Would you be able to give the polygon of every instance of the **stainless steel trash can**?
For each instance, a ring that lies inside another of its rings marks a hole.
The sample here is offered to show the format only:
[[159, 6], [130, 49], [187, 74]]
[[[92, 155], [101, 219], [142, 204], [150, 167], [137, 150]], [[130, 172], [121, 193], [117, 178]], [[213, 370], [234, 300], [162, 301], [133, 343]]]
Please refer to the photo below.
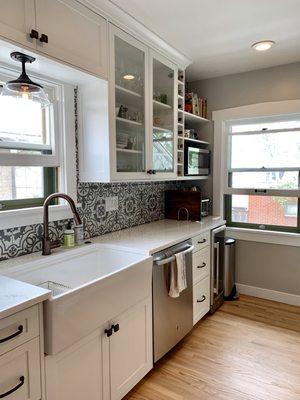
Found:
[[238, 298], [238, 294], [236, 289], [235, 280], [235, 240], [230, 238], [225, 238], [224, 259], [223, 269], [224, 289], [224, 300], [233, 300]]

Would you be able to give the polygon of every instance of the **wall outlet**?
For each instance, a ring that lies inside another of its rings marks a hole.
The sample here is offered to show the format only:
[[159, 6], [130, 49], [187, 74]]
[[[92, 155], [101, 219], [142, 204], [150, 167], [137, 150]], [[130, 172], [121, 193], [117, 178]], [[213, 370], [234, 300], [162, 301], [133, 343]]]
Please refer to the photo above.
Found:
[[114, 211], [118, 210], [118, 198], [117, 196], [113, 196], [111, 197], [106, 197], [105, 200], [105, 208], [106, 212]]

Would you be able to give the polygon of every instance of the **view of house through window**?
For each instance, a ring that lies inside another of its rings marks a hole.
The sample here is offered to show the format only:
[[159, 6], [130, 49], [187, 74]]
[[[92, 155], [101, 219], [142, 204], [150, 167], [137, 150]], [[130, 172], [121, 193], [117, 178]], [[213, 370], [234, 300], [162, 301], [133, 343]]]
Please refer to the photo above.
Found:
[[263, 119], [259, 121], [241, 121], [230, 125], [228, 139], [228, 186], [233, 194], [227, 198], [226, 207], [227, 218], [232, 225], [252, 225], [260, 228], [277, 227], [283, 230], [298, 230], [299, 199], [295, 195], [295, 191], [299, 191], [300, 171], [300, 116], [293, 116], [289, 118]]

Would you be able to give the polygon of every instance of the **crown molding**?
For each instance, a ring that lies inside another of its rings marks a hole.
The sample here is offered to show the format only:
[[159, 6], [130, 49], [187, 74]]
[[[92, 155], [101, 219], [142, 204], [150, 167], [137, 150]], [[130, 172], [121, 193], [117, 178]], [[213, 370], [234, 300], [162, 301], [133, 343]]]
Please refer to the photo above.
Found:
[[117, 26], [141, 41], [168, 58], [175, 63], [181, 68], [184, 69], [193, 62], [192, 60], [164, 41], [164, 40], [122, 9], [109, 0], [76, 0], [80, 3], [106, 19]]

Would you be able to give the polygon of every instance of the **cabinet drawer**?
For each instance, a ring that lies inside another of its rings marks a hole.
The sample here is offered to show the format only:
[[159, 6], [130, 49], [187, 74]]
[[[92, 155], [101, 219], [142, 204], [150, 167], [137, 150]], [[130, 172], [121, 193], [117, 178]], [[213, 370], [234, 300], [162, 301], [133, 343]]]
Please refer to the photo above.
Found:
[[40, 380], [41, 376], [40, 369], [40, 353], [39, 338], [35, 338], [3, 355], [0, 358], [0, 396], [8, 393], [5, 399], [10, 400], [39, 400], [41, 397], [41, 385]]
[[210, 274], [210, 246], [206, 246], [205, 248], [194, 253], [193, 254], [193, 284], [195, 284]]
[[39, 335], [39, 322], [38, 305], [27, 309], [0, 320], [0, 355], [1, 355], [24, 343], [33, 338]]
[[202, 280], [193, 286], [193, 323], [195, 324], [209, 311], [210, 307], [210, 279], [211, 278], [207, 277]]
[[192, 239], [194, 247], [195, 247], [194, 252], [198, 251], [205, 247], [210, 245], [210, 231], [209, 231], [202, 234], [196, 236]]

